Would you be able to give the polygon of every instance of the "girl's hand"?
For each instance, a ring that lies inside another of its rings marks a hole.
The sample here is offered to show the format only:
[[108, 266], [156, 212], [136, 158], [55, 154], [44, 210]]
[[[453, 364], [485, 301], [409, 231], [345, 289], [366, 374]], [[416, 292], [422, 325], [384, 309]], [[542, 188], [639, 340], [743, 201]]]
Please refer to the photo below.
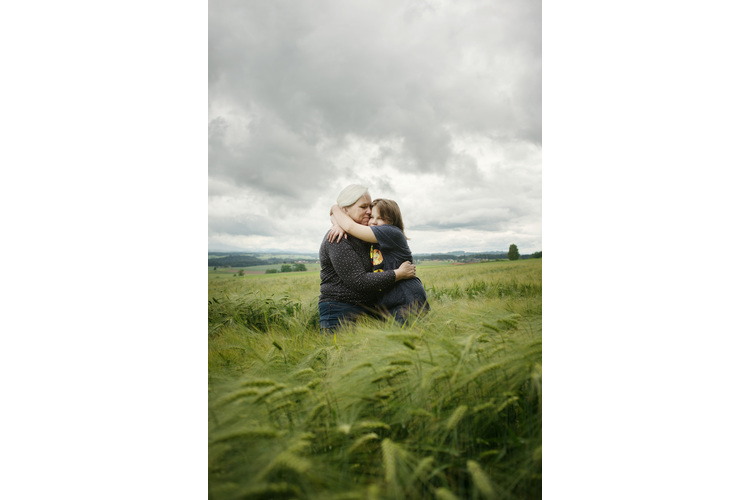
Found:
[[400, 267], [395, 270], [396, 276], [396, 281], [413, 278], [416, 276], [415, 266], [411, 262], [405, 261], [407, 262], [402, 263]]
[[338, 224], [334, 224], [329, 231], [327, 238], [329, 242], [333, 243], [334, 242], [339, 242], [342, 237], [347, 238], [347, 234]]

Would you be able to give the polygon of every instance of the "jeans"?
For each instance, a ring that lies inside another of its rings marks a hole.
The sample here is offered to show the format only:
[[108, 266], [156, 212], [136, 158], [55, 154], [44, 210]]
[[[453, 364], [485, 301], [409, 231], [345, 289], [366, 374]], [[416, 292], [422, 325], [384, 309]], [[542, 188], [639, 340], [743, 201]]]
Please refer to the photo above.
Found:
[[397, 323], [401, 325], [408, 325], [411, 318], [420, 316], [427, 313], [430, 309], [429, 303], [425, 302], [421, 304], [414, 302], [412, 304], [396, 306], [388, 309], [388, 313], [394, 317]]
[[321, 331], [327, 333], [331, 333], [340, 326], [341, 322], [346, 321], [353, 321], [356, 317], [369, 314], [368, 310], [361, 306], [339, 302], [319, 302], [319, 318]]

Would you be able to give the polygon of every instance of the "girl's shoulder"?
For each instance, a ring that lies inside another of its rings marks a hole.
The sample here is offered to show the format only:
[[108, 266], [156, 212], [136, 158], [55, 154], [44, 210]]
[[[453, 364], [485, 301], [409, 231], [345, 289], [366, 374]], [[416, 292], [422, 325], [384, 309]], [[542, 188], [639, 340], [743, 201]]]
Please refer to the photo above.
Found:
[[403, 235], [403, 231], [398, 227], [394, 225], [388, 224], [383, 224], [385, 225], [370, 226], [374, 233], [394, 234]]
[[406, 242], [406, 238], [402, 230], [396, 226], [388, 224], [371, 227], [374, 234], [380, 244], [391, 244], [404, 245]]

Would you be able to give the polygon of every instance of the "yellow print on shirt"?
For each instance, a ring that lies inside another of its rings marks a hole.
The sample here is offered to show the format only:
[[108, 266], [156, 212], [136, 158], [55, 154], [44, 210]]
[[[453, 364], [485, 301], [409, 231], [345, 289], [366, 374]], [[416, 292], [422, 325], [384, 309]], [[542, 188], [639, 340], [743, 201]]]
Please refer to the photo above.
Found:
[[[383, 262], [383, 258], [382, 254], [379, 249], [372, 247], [371, 246], [371, 250], [370, 255], [372, 260], [372, 264], [375, 266], [380, 264]], [[380, 271], [382, 272], [384, 270], [380, 269], [375, 272]]]

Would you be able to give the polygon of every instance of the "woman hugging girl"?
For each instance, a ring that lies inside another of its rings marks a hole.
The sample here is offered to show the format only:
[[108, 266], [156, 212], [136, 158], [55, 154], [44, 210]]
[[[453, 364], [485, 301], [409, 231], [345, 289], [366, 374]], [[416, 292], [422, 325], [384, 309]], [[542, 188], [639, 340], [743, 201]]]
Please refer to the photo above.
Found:
[[[373, 243], [371, 254], [374, 271], [396, 270], [405, 261], [413, 262], [412, 254], [407, 242], [400, 208], [395, 201], [386, 199], [377, 199], [372, 202], [370, 219], [367, 227], [356, 223], [335, 204], [331, 209], [333, 219], [345, 232], [361, 240]], [[420, 314], [430, 310], [423, 284], [418, 277], [397, 281], [394, 287], [381, 294], [376, 308], [391, 315], [402, 325], [407, 322], [410, 316]]]

